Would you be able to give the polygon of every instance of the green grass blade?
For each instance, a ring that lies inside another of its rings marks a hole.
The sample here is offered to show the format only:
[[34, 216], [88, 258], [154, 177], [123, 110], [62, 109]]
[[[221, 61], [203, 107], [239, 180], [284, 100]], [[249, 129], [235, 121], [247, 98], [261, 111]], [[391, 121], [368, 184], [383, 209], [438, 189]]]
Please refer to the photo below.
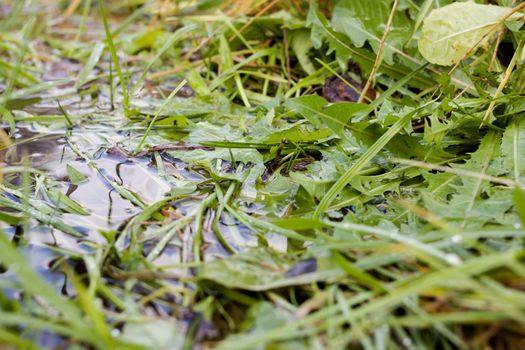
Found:
[[427, 102], [426, 104], [408, 113], [397, 121], [363, 154], [336, 182], [327, 192], [318, 205], [314, 213], [314, 218], [319, 218], [326, 210], [341, 191], [351, 180], [355, 176], [369, 163], [371, 159], [377, 155], [389, 141], [403, 129], [421, 109], [422, 109], [433, 102]]

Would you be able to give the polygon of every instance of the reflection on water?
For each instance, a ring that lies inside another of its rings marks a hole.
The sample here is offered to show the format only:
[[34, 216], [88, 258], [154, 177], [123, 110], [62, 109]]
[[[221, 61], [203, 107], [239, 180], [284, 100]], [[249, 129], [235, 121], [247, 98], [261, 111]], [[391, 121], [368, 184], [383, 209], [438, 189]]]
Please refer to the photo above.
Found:
[[[19, 130], [13, 145], [1, 151], [0, 155], [3, 159], [7, 167], [29, 165], [34, 168], [44, 171], [50, 178], [60, 181], [59, 190], [87, 210], [90, 215], [86, 216], [68, 213], [61, 215], [65, 223], [71, 226], [79, 228], [81, 232], [89, 233], [90, 237], [96, 239], [98, 231], [116, 229], [121, 223], [141, 210], [121, 196], [104, 177], [112, 180], [117, 184], [135, 193], [147, 203], [153, 203], [162, 199], [170, 190], [170, 185], [164, 180], [157, 176], [155, 170], [149, 166], [149, 159], [128, 160], [120, 156], [110, 155], [105, 152], [98, 154], [98, 159], [93, 160], [96, 169], [75, 154], [66, 143], [64, 134], [53, 134], [45, 135], [35, 134], [25, 130]], [[68, 165], [86, 176], [87, 180], [77, 185], [73, 185], [69, 182], [67, 169]], [[88, 144], [87, 150], [93, 152], [100, 147], [100, 141], [90, 135], [82, 135], [78, 143]], [[13, 173], [9, 178], [12, 184], [18, 185], [20, 180], [20, 173]], [[95, 140], [99, 143], [88, 143]]]
[[[60, 213], [59, 217], [62, 222], [85, 234], [81, 239], [71, 236], [42, 223], [32, 220], [21, 234], [24, 244], [20, 245], [20, 251], [27, 257], [37, 272], [59, 290], [62, 290], [64, 282], [62, 273], [51, 272], [49, 262], [58, 257], [53, 249], [59, 248], [74, 253], [84, 254], [92, 251], [93, 244], [103, 244], [107, 241], [100, 232], [105, 231], [117, 230], [132, 217], [142, 210], [120, 195], [109, 181], [137, 194], [146, 205], [159, 201], [169, 194], [171, 186], [165, 179], [157, 175], [156, 169], [152, 167], [150, 159], [129, 159], [122, 153], [106, 152], [107, 138], [112, 137], [117, 143], [119, 135], [112, 130], [105, 132], [84, 132], [69, 136], [70, 141], [89, 157], [93, 155], [91, 164], [73, 152], [66, 139], [65, 131], [39, 134], [27, 129], [18, 129], [13, 135], [13, 145], [0, 150], [0, 159], [3, 164], [5, 181], [15, 189], [21, 189], [23, 170], [31, 168], [44, 172], [45, 176], [36, 174], [32, 189], [34, 198], [47, 204], [51, 208], [56, 207], [47, 197], [42, 195], [43, 189], [39, 187], [38, 183], [53, 187], [78, 204], [89, 215], [82, 215], [71, 213]], [[86, 180], [76, 184], [71, 183], [68, 173], [68, 166], [73, 168], [85, 176]], [[20, 240], [15, 234], [15, 228], [0, 222], [0, 227], [7, 231], [12, 240]], [[10, 272], [4, 272], [2, 278], [10, 276]]]

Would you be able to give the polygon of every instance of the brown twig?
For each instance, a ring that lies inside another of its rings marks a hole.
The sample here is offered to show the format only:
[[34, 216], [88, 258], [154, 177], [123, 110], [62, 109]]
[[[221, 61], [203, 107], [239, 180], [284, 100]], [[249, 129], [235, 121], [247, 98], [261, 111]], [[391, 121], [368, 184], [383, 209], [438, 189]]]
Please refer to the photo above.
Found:
[[375, 73], [378, 68], [381, 56], [388, 34], [390, 30], [394, 15], [398, 4], [398, 0], [394, 0], [394, 3], [391, 10], [384, 32], [380, 42], [380, 44], [376, 58], [371, 72], [358, 100], [359, 103], [361, 103], [365, 97], [372, 83]]
[[498, 34], [493, 54], [491, 58], [491, 60], [488, 67], [488, 71], [492, 71], [492, 68], [497, 58], [497, 54], [498, 48], [500, 44], [502, 38], [506, 31], [506, 28], [502, 28]]

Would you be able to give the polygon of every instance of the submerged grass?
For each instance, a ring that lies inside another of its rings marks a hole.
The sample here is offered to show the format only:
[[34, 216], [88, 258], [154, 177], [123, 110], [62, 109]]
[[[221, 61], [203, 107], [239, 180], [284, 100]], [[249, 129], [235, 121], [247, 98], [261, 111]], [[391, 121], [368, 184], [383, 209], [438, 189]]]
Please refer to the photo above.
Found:
[[[416, 48], [421, 26], [429, 11], [448, 2], [410, 1], [205, 1], [13, 1], [0, 2], [0, 114], [2, 118], [0, 230], [0, 347], [36, 349], [445, 349], [522, 349], [525, 342], [525, 271], [523, 243], [525, 238], [525, 135], [521, 25], [514, 23], [452, 70], [427, 63]], [[498, 6], [512, 6], [512, 1], [500, 0]]]

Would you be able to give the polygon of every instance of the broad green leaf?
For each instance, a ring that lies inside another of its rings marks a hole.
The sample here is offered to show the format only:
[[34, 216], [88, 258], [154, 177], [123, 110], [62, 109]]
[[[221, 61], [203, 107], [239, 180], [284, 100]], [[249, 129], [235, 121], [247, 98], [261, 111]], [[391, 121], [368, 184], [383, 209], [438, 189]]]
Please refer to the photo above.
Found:
[[323, 281], [344, 276], [344, 272], [332, 261], [328, 259], [316, 259], [316, 263], [312, 262], [312, 269], [299, 274], [291, 273], [295, 265], [293, 260], [287, 256], [280, 255], [269, 249], [260, 247], [262, 248], [254, 248], [244, 253], [234, 255], [225, 259], [215, 260], [203, 265], [198, 276], [200, 280], [210, 280], [229, 288], [237, 288], [254, 291], [262, 291], [289, 286], [306, 284], [318, 281]]
[[157, 320], [153, 319], [142, 322], [137, 322], [133, 321], [127, 322], [123, 328], [120, 339], [127, 342], [144, 347], [144, 349], [179, 349], [182, 343], [182, 340], [180, 328], [177, 323], [159, 319]]
[[[479, 43], [482, 46], [487, 44], [497, 31], [497, 27], [501, 21], [512, 9], [504, 7], [478, 4], [471, 2], [457, 2], [432, 11], [423, 23], [421, 37], [419, 41], [419, 49], [424, 58], [432, 63], [446, 66], [454, 64], [461, 60], [467, 53]], [[514, 14], [508, 20], [516, 20], [520, 18], [520, 14]]]
[[286, 130], [276, 132], [269, 135], [264, 139], [264, 143], [272, 144], [279, 143], [284, 140], [287, 140], [294, 143], [309, 142], [324, 140], [328, 138], [334, 134], [329, 128], [322, 128], [318, 130], [310, 130], [314, 128], [308, 128], [300, 126], [296, 126]]

